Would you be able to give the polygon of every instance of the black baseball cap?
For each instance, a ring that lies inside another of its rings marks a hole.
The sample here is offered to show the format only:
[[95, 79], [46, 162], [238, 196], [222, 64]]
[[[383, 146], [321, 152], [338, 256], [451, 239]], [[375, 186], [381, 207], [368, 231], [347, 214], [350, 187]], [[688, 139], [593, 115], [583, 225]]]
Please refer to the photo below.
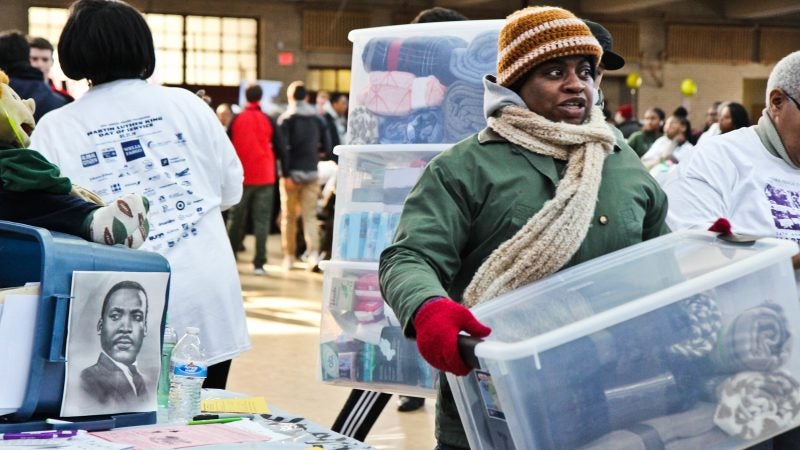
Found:
[[601, 62], [606, 70], [616, 70], [622, 68], [625, 64], [624, 58], [612, 50], [613, 46], [613, 39], [611, 33], [604, 27], [598, 23], [586, 19], [582, 19], [585, 24], [589, 27], [593, 35], [599, 42], [603, 50]]

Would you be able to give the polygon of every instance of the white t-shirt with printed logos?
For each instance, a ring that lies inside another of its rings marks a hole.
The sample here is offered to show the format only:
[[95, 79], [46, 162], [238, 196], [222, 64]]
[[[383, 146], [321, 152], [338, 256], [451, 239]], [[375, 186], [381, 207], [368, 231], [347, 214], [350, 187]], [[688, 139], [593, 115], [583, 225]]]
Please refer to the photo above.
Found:
[[704, 141], [702, 146], [695, 147], [689, 159], [678, 164], [678, 176], [663, 187], [668, 197], [669, 205], [667, 224], [674, 230], [693, 228], [706, 229], [720, 217], [728, 218], [734, 232], [738, 233], [786, 239], [800, 243], [800, 170], [794, 169], [778, 157], [771, 155], [762, 143], [753, 126], [712, 137]]
[[187, 326], [199, 326], [204, 348], [211, 364], [229, 359], [250, 347], [237, 268], [220, 211], [238, 203], [242, 191], [243, 171], [235, 151], [210, 107], [188, 90], [151, 85], [141, 80], [120, 80], [92, 87], [82, 98], [44, 116], [31, 136], [31, 146], [61, 168], [61, 172], [75, 183], [91, 189], [108, 203], [127, 192], [143, 193], [150, 202], [150, 235], [141, 249], [160, 253], [168, 259], [172, 270], [169, 303], [169, 322], [181, 336]]

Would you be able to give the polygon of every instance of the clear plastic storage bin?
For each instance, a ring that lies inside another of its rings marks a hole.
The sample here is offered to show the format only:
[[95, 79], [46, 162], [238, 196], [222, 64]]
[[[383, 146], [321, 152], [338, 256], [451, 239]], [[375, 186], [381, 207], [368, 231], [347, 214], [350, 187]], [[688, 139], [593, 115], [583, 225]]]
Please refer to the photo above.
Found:
[[487, 340], [474, 348], [481, 366], [465, 377], [448, 376], [472, 449], [570, 449], [595, 450], [615, 448], [722, 449], [746, 448], [800, 424], [800, 306], [790, 257], [799, 250], [794, 242], [766, 238], [749, 245], [728, 243], [707, 232], [678, 232], [624, 249], [563, 271], [473, 308], [476, 317], [494, 330]]
[[406, 197], [431, 159], [445, 149], [446, 145], [364, 145], [360, 146], [337, 146], [336, 151], [339, 156], [339, 166], [337, 176], [335, 226], [332, 255], [334, 260], [361, 261], [377, 262], [381, 252], [391, 241]]
[[483, 75], [496, 73], [497, 40], [502, 20], [439, 23], [390, 26], [350, 31], [349, 38], [353, 43], [353, 56], [351, 72], [350, 110], [348, 116], [348, 143], [356, 145], [367, 144], [421, 144], [456, 143], [486, 126], [483, 114]]
[[433, 396], [439, 373], [419, 356], [415, 343], [405, 338], [399, 322], [392, 311], [384, 302], [379, 289], [377, 263], [323, 262], [324, 276], [324, 299], [321, 329], [321, 379], [328, 383], [419, 396]]

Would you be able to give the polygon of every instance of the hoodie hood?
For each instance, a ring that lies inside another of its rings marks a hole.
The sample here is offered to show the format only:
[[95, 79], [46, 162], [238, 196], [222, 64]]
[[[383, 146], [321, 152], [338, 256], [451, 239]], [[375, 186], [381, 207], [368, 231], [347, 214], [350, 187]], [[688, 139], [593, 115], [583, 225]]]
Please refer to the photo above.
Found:
[[514, 105], [527, 108], [527, 106], [521, 97], [517, 93], [510, 89], [496, 83], [496, 77], [492, 75], [487, 75], [483, 78], [484, 92], [484, 116], [487, 120], [496, 111], [505, 106]]

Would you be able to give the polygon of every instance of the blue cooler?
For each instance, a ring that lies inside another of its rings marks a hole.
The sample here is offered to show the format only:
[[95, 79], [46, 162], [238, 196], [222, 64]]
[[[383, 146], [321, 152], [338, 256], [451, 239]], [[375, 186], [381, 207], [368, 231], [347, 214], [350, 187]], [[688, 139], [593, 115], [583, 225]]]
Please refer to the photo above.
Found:
[[[156, 422], [156, 411], [65, 419], [72, 423], [54, 425], [46, 424], [44, 419], [57, 417], [60, 411], [65, 377], [66, 349], [70, 295], [73, 271], [162, 272], [170, 272], [169, 262], [157, 253], [133, 250], [120, 246], [110, 246], [93, 243], [71, 235], [51, 232], [45, 229], [0, 220], [0, 288], [21, 286], [28, 282], [41, 282], [40, 295], [29, 380], [22, 405], [15, 413], [0, 417], [0, 433], [39, 430], [47, 428], [97, 430], [126, 426], [152, 424]], [[164, 315], [162, 314], [161, 333], [163, 337]]]

